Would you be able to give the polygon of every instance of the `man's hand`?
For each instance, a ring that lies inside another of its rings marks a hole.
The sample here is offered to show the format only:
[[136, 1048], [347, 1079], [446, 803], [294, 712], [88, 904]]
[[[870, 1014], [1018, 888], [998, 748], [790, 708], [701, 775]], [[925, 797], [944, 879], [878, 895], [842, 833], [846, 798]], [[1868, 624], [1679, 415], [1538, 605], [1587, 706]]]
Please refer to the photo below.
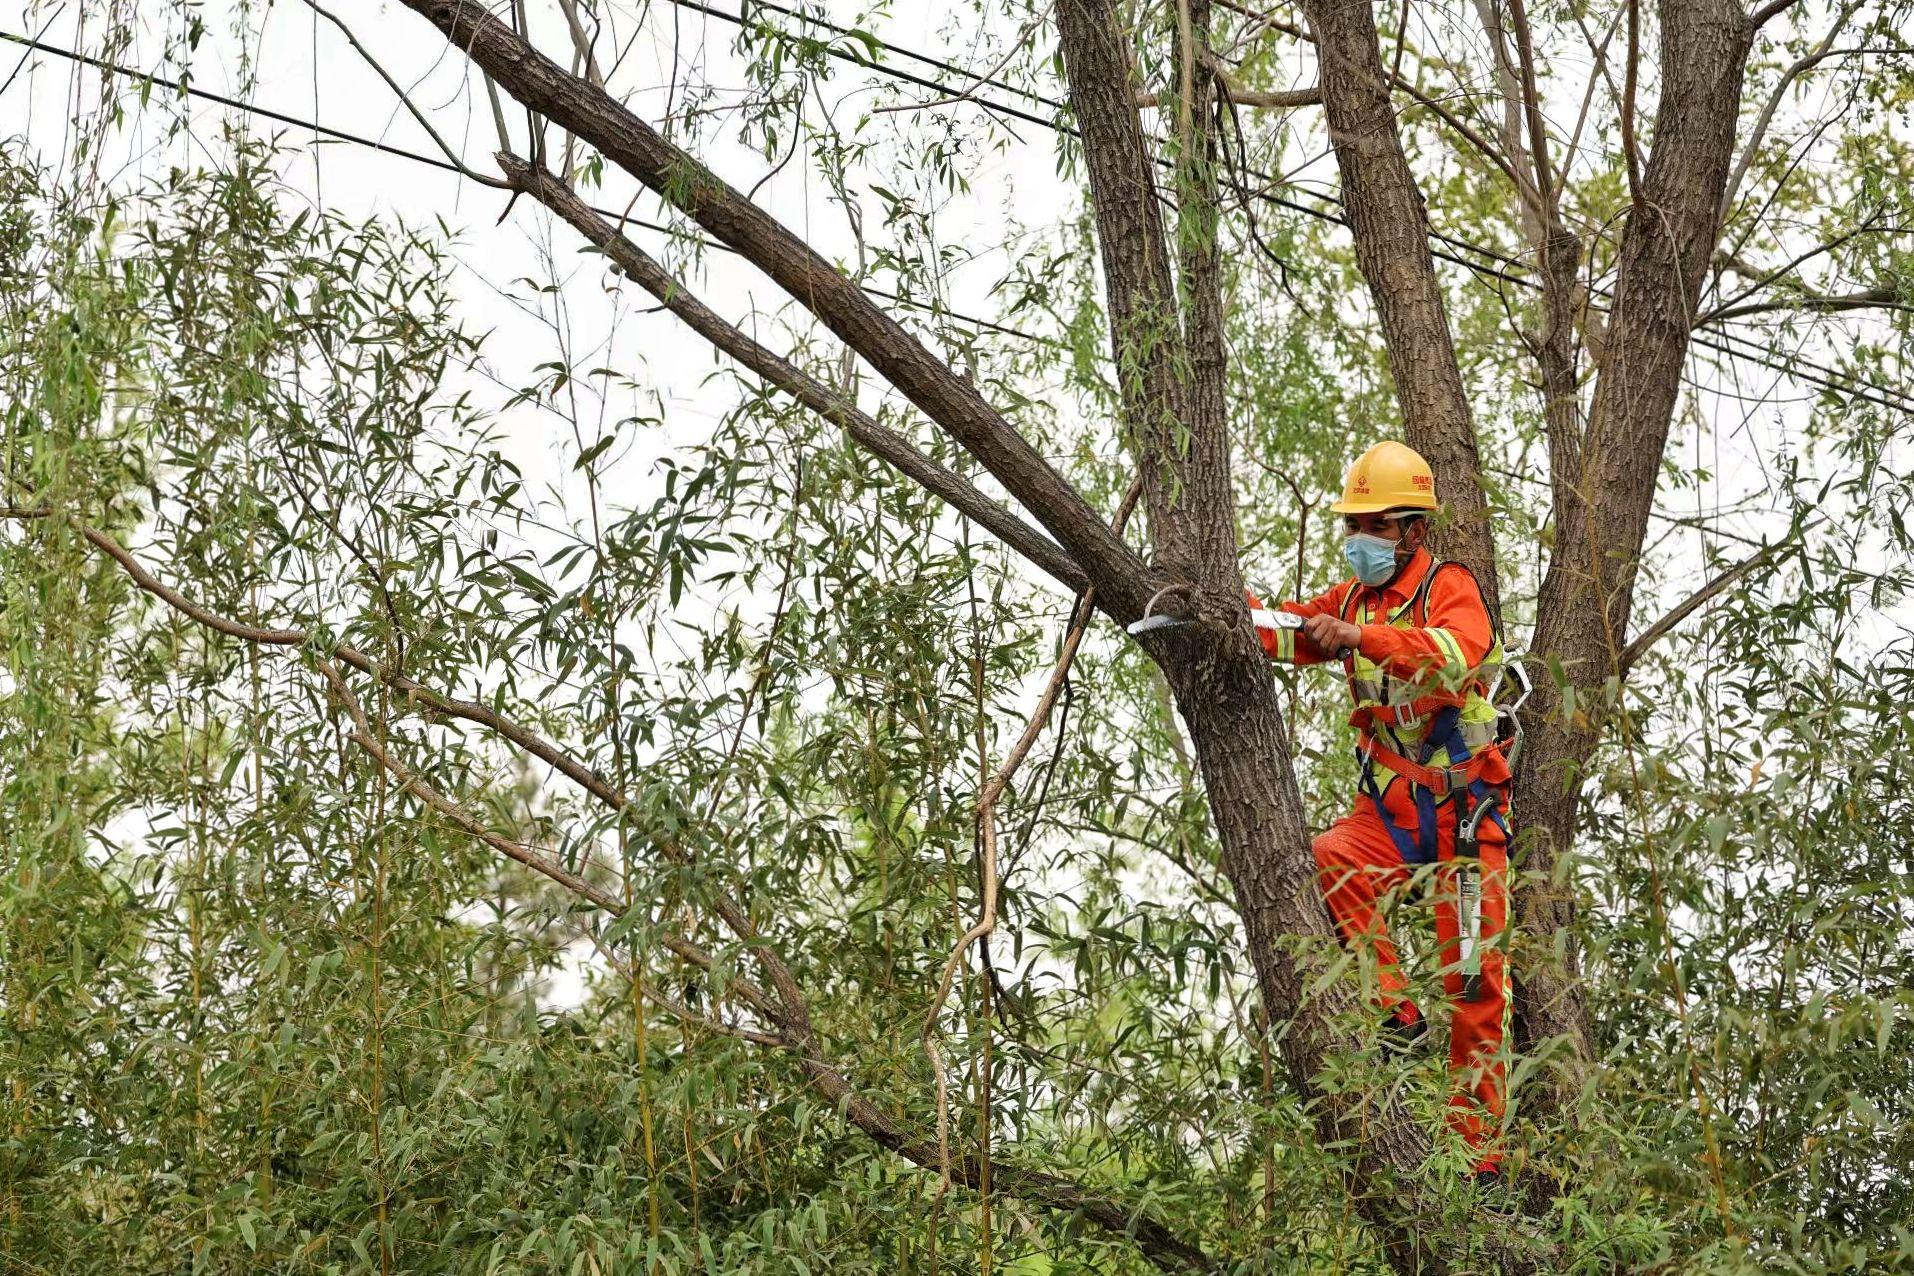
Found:
[[1305, 618], [1303, 625], [1303, 633], [1323, 654], [1333, 657], [1344, 648], [1354, 649], [1359, 645], [1361, 637], [1361, 627], [1329, 614], [1318, 614]]

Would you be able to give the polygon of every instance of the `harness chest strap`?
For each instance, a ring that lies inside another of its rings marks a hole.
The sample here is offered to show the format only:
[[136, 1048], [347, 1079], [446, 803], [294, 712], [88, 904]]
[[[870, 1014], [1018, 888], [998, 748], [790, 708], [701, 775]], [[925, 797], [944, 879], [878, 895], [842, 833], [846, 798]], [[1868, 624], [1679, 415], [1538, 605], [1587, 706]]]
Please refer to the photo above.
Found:
[[[1361, 661], [1358, 649], [1351, 647], [1344, 659], [1345, 675], [1360, 712], [1388, 725], [1409, 724], [1448, 705], [1465, 706], [1473, 692], [1487, 693], [1487, 689], [1497, 683], [1504, 658], [1499, 639], [1491, 632], [1489, 648], [1480, 664], [1468, 669], [1466, 675], [1450, 686], [1414, 685], [1389, 671], [1386, 666]], [[1427, 628], [1430, 595], [1433, 584], [1444, 569], [1457, 566], [1475, 583], [1471, 572], [1462, 564], [1439, 560], [1432, 563], [1408, 599], [1392, 611], [1385, 607], [1381, 614], [1382, 624], [1404, 627]], [[1376, 593], [1353, 582], [1338, 607], [1339, 618], [1358, 625], [1375, 620]], [[1444, 629], [1430, 631], [1450, 670], [1464, 669], [1469, 664], [1457, 641]], [[1351, 724], [1367, 730], [1370, 724], [1357, 717]]]
[[[1482, 665], [1470, 671], [1470, 689], [1449, 691], [1417, 687], [1407, 702], [1398, 702], [1389, 688], [1400, 681], [1379, 667], [1373, 679], [1362, 677], [1354, 651], [1344, 666], [1357, 707], [1350, 722], [1359, 728], [1365, 768], [1376, 760], [1439, 800], [1478, 781], [1490, 761], [1495, 728], [1492, 722], [1458, 722], [1456, 715], [1500, 663], [1500, 644], [1492, 637], [1490, 650]], [[1430, 718], [1445, 723], [1444, 735], [1454, 740], [1425, 738], [1422, 755], [1425, 760], [1433, 747], [1454, 744], [1449, 756], [1462, 759], [1445, 768], [1408, 757], [1385, 741], [1392, 727], [1411, 726]], [[1433, 562], [1407, 601], [1392, 612], [1385, 612], [1386, 624], [1426, 626], [1430, 590], [1438, 574], [1450, 563]], [[1353, 621], [1372, 596], [1354, 587], [1345, 595], [1340, 610], [1343, 619]], [[1452, 658], [1462, 660], [1459, 648]]]

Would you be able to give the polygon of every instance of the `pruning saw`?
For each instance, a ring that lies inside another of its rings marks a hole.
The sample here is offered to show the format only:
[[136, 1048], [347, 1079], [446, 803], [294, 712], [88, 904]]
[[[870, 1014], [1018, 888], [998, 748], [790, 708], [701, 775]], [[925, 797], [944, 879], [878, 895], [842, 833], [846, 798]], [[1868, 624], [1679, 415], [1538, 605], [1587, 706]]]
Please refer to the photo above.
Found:
[[[1271, 630], [1300, 630], [1303, 625], [1303, 618], [1292, 613], [1251, 608], [1250, 615], [1256, 628]], [[1189, 619], [1160, 614], [1147, 616], [1127, 626], [1127, 631], [1130, 635], [1139, 637], [1146, 634], [1184, 627], [1192, 623]]]

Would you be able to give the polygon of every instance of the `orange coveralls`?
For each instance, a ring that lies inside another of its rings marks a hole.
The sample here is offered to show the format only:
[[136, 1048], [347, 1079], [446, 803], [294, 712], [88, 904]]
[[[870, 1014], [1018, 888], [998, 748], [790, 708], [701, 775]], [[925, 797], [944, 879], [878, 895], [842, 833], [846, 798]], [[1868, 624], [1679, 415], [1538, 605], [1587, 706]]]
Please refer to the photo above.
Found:
[[[1460, 961], [1456, 876], [1452, 868], [1457, 803], [1446, 801], [1437, 806], [1439, 828], [1435, 918], [1444, 989], [1452, 1006], [1449, 1121], [1473, 1153], [1475, 1170], [1494, 1169], [1500, 1158], [1498, 1134], [1504, 1103], [1504, 1066], [1500, 1056], [1508, 998], [1504, 952], [1497, 940], [1506, 923], [1508, 901], [1505, 833], [1491, 816], [1479, 825], [1481, 999], [1465, 1001]], [[1352, 619], [1362, 627], [1361, 653], [1396, 677], [1415, 681], [1445, 664], [1444, 651], [1428, 630], [1445, 629], [1474, 668], [1492, 648], [1492, 628], [1477, 585], [1467, 572], [1454, 569], [1437, 573], [1427, 596], [1426, 627], [1401, 628], [1385, 621], [1411, 599], [1435, 560], [1421, 549], [1393, 582], [1379, 591], [1348, 579], [1314, 600], [1281, 604], [1281, 610], [1306, 617], [1326, 613]], [[1369, 797], [1358, 794], [1352, 810], [1313, 840], [1324, 902], [1351, 951], [1372, 953], [1376, 963], [1380, 1004], [1408, 1025], [1422, 1015], [1406, 994], [1408, 984], [1376, 904], [1382, 895], [1403, 885], [1412, 873]], [[1419, 818], [1408, 780], [1389, 771], [1379, 756], [1374, 763], [1385, 806], [1398, 827], [1415, 835]], [[1257, 630], [1270, 657], [1306, 666], [1331, 660], [1298, 632]], [[1497, 790], [1498, 810], [1507, 821], [1504, 795], [1510, 774], [1505, 759], [1493, 750], [1480, 776]], [[1359, 591], [1349, 612], [1350, 590]]]

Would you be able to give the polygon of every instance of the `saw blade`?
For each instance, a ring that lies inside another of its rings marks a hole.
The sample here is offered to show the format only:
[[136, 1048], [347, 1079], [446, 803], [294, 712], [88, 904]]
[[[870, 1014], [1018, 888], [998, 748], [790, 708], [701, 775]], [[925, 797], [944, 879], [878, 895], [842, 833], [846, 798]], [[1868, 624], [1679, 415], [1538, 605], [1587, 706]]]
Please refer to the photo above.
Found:
[[1141, 636], [1148, 633], [1187, 626], [1190, 622], [1186, 619], [1165, 615], [1152, 615], [1128, 625], [1127, 632], [1133, 636]]

